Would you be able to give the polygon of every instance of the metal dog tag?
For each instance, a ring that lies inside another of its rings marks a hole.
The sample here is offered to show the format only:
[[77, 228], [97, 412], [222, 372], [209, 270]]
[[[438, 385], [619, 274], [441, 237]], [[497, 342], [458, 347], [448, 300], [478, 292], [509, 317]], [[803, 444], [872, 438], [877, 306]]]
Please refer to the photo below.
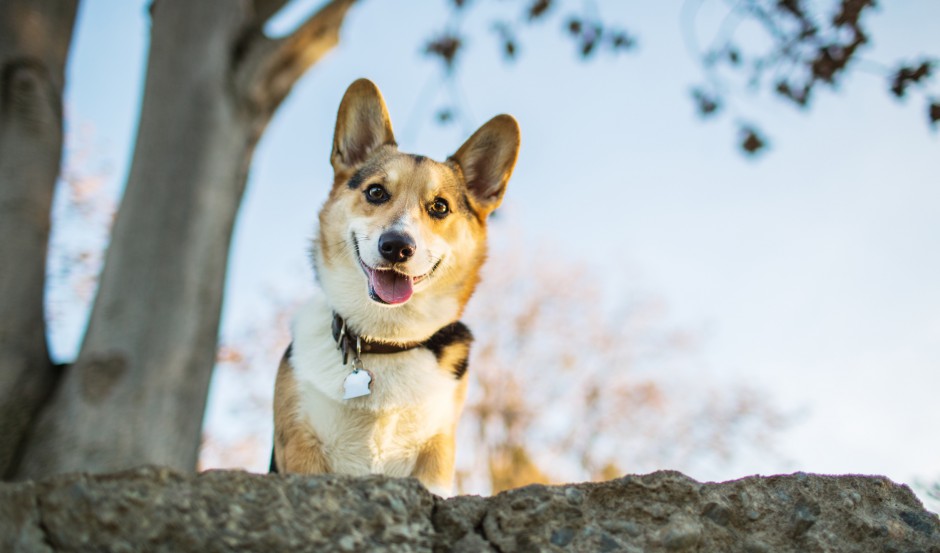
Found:
[[344, 379], [344, 393], [343, 400], [370, 395], [371, 391], [371, 386], [373, 379], [371, 373], [367, 370], [357, 368]]

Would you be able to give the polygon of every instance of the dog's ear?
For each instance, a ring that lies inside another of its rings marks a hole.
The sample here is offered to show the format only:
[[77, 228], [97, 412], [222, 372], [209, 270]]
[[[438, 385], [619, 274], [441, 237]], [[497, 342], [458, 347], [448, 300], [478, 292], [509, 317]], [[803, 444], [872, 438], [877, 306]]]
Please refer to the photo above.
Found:
[[487, 215], [499, 206], [516, 162], [520, 145], [520, 129], [518, 123], [512, 116], [504, 114], [495, 117], [478, 129], [460, 148], [450, 159], [457, 163], [461, 169], [468, 188], [477, 206]]
[[350, 85], [341, 102], [338, 113], [331, 156], [331, 163], [336, 173], [349, 172], [366, 160], [375, 149], [383, 145], [396, 145], [387, 108], [378, 87], [368, 79], [359, 79]]

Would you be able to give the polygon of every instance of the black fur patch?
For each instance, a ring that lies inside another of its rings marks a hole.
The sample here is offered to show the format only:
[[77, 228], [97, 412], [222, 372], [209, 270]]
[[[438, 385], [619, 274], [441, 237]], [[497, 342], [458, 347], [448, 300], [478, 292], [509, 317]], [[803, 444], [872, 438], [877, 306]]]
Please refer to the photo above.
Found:
[[415, 163], [420, 165], [421, 164], [427, 159], [425, 156], [412, 154], [412, 158], [414, 159]]
[[439, 360], [442, 356], [445, 349], [455, 344], [461, 343], [469, 345], [473, 339], [472, 333], [466, 325], [458, 321], [443, 327], [425, 342], [424, 346], [433, 352]]
[[363, 168], [356, 172], [349, 180], [347, 184], [348, 187], [353, 190], [359, 188], [366, 179], [370, 176], [370, 172], [368, 172]]
[[468, 355], [452, 366], [452, 371], [456, 379], [459, 380], [465, 375], [468, 369], [469, 355], [469, 349], [468, 351]]
[[[424, 347], [433, 352], [439, 362], [448, 348], [457, 345], [465, 345], [469, 356], [469, 347], [473, 340], [472, 333], [466, 325], [458, 321], [442, 328], [424, 343]], [[465, 356], [453, 365], [452, 371], [456, 379], [460, 379], [466, 374], [468, 362], [467, 356]]]

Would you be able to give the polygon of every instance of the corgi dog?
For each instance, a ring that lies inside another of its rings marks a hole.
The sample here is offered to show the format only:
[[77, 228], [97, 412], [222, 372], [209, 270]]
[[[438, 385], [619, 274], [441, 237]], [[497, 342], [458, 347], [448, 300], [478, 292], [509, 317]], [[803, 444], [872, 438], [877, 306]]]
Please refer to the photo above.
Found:
[[334, 174], [331, 192], [319, 213], [319, 223], [312, 250], [313, 271], [323, 293], [299, 310], [292, 328], [292, 342], [280, 364], [275, 385], [272, 471], [284, 473], [366, 475], [376, 473], [399, 477], [415, 477], [432, 492], [444, 496], [453, 494], [456, 426], [465, 401], [471, 332], [459, 319], [476, 286], [486, 254], [487, 216], [500, 205], [517, 158], [520, 144], [519, 124], [509, 115], [498, 115], [483, 125], [444, 163], [398, 151], [386, 105], [377, 86], [362, 78], [350, 85], [339, 106], [331, 157]]

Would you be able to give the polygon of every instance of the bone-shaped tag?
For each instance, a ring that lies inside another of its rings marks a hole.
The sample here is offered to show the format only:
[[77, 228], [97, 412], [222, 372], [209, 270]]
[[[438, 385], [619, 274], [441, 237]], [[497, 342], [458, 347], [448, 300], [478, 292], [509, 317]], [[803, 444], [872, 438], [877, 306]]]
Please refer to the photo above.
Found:
[[371, 386], [373, 379], [371, 373], [367, 370], [357, 368], [344, 379], [344, 392], [343, 399], [350, 399], [358, 397], [370, 395], [371, 391]]

